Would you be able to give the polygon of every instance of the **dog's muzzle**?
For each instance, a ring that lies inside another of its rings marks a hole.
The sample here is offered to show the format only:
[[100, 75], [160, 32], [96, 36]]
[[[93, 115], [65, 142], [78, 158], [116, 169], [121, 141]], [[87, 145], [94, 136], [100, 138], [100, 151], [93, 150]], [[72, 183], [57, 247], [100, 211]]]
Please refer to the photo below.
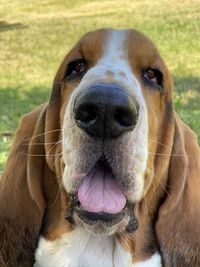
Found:
[[74, 116], [77, 126], [83, 130], [89, 135], [98, 138], [106, 139], [109, 138], [114, 138], [118, 137], [124, 133], [133, 130], [137, 122], [138, 118], [138, 106], [136, 102], [132, 100], [126, 91], [122, 88], [117, 85], [113, 84], [106, 84], [102, 83], [93, 85], [87, 89], [80, 93], [76, 99], [74, 109]]
[[103, 83], [93, 85], [86, 89], [81, 91], [77, 96], [74, 102], [73, 113], [76, 124], [83, 135], [87, 134], [91, 138], [91, 142], [102, 143], [102, 155], [86, 174], [74, 195], [76, 201], [68, 215], [68, 218], [76, 214], [83, 223], [93, 225], [97, 223], [101, 225], [103, 223], [108, 226], [119, 224], [124, 220], [124, 225], [128, 227], [127, 231], [134, 231], [137, 227], [137, 221], [126, 197], [126, 194], [118, 178], [116, 178], [112, 169], [109, 163], [111, 159], [108, 155], [107, 146], [111, 141], [120, 140], [121, 136], [129, 131], [133, 130], [137, 124], [139, 108], [133, 96], [130, 96], [128, 92], [124, 89], [115, 84], [110, 84]]

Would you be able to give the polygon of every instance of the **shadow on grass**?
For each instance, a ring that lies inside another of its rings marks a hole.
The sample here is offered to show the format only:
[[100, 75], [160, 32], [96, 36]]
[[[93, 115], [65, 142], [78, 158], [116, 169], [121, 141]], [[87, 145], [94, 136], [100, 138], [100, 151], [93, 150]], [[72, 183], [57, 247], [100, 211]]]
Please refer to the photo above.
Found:
[[31, 111], [32, 110], [37, 106], [47, 101], [51, 91], [51, 89], [49, 88], [34, 87], [30, 90], [26, 90], [19, 88], [5, 88], [0, 90], [0, 135], [4, 134], [7, 135], [11, 132], [12, 133], [14, 132], [18, 124], [19, 120], [20, 117], [24, 114]]
[[5, 21], [0, 21], [0, 33], [5, 31], [19, 29], [27, 28], [28, 26], [21, 23], [9, 23]]
[[195, 131], [198, 137], [199, 143], [200, 141], [200, 119], [199, 121], [200, 115], [200, 77], [193, 77], [189, 76], [191, 77], [175, 77], [174, 80], [175, 81], [174, 100], [175, 108], [178, 113], [183, 120]]
[[26, 113], [29, 112], [39, 105], [47, 101], [50, 94], [51, 90], [50, 88], [40, 87], [35, 87], [30, 90], [26, 90], [19, 88], [6, 88], [0, 89], [0, 175], [2, 171], [5, 164], [9, 149], [11, 143], [15, 132], [18, 125], [20, 117]]
[[190, 89], [191, 90], [194, 92], [196, 91], [196, 92], [200, 93], [200, 77], [194, 77], [190, 76], [188, 77], [174, 77], [174, 83], [175, 91], [180, 92], [180, 93], [186, 91]]
[[175, 99], [178, 103], [178, 100], [180, 100], [180, 107], [182, 108], [195, 109], [198, 111], [200, 111], [200, 77], [175, 77], [174, 81], [175, 87], [174, 85], [175, 89], [174, 91], [176, 96]]

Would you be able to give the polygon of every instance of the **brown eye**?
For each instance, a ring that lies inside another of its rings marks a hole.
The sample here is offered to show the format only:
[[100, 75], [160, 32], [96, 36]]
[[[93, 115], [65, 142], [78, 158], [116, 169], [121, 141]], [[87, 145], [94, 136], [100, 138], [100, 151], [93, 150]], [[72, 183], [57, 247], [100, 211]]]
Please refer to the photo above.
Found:
[[87, 65], [85, 60], [83, 59], [79, 59], [74, 61], [73, 61], [69, 63], [66, 74], [66, 77], [77, 74], [81, 74], [85, 73], [85, 72], [87, 69]]
[[78, 73], [76, 72], [81, 72], [85, 70], [85, 62], [82, 61], [80, 62], [75, 63], [74, 67], [73, 65], [73, 72]]
[[150, 82], [153, 86], [153, 84], [157, 85], [162, 86], [162, 82], [163, 78], [162, 73], [159, 71], [161, 70], [149, 68], [147, 70], [146, 68], [143, 72], [143, 75], [142, 75], [145, 81]]
[[145, 74], [148, 79], [153, 80], [156, 82], [156, 75], [154, 71], [155, 70], [149, 69], [148, 69]]

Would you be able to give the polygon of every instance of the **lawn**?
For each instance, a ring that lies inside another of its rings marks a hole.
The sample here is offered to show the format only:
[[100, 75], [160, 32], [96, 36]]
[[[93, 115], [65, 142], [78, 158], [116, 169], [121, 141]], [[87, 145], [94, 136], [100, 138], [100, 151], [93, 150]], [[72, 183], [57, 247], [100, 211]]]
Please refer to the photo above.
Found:
[[127, 28], [134, 28], [145, 33], [155, 42], [173, 75], [175, 83], [174, 104], [182, 119], [196, 131], [200, 141], [200, 4], [199, 0], [163, 0], [159, 1], [153, 0], [101, 0], [97, 1], [79, 0], [42, 0], [38, 1], [0, 0], [0, 85], [0, 170], [2, 170], [12, 138], [19, 121], [20, 116], [48, 99], [55, 73], [63, 57], [73, 44], [86, 32], [102, 27]]

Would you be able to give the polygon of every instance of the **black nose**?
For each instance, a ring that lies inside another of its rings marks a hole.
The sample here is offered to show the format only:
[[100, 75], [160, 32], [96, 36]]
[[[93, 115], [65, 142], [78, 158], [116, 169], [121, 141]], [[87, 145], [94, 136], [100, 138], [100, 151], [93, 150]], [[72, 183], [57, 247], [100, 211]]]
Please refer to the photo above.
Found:
[[74, 111], [74, 116], [77, 126], [84, 130], [88, 134], [100, 138], [113, 138], [118, 137], [125, 132], [133, 130], [137, 122], [138, 116], [138, 107], [134, 99], [131, 99], [127, 92], [118, 86], [113, 84], [97, 84], [90, 87], [79, 94], [75, 102]]

